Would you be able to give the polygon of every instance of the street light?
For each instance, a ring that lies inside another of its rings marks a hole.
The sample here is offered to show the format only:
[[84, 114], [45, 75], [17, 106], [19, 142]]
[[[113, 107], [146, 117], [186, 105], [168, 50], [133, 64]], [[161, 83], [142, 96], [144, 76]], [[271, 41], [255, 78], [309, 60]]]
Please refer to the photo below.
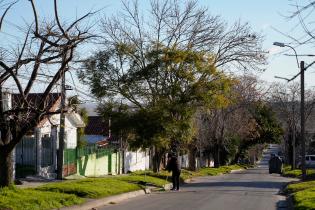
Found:
[[300, 68], [298, 59], [296, 50], [291, 46], [289, 45], [283, 44], [285, 43], [278, 42], [274, 42], [273, 45], [280, 47], [287, 47], [291, 48], [294, 52], [296, 54], [294, 54], [296, 58], [298, 68], [299, 67]]
[[315, 62], [313, 62], [304, 68], [304, 61], [301, 61], [299, 66], [299, 63], [296, 51], [292, 46], [279, 42], [274, 42], [273, 45], [281, 47], [288, 47], [292, 49], [294, 51], [298, 67], [300, 68], [300, 72], [292, 78], [287, 80], [289, 82], [296, 78], [299, 74], [300, 75], [301, 87], [301, 104], [300, 108], [301, 126], [301, 151], [301, 157], [302, 159], [301, 164], [302, 174], [302, 178], [304, 181], [306, 177], [305, 158], [305, 100], [304, 93], [305, 89], [304, 84], [304, 73], [308, 67], [309, 67], [315, 63]]

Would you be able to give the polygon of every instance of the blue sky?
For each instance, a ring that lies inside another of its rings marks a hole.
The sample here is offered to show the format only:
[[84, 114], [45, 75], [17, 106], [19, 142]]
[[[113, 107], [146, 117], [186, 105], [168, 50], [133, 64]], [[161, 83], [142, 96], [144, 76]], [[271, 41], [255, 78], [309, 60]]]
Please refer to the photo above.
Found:
[[[289, 4], [293, 1], [285, 0], [215, 0], [199, 0], [199, 4], [208, 8], [210, 13], [214, 15], [219, 15], [230, 24], [239, 19], [249, 23], [256, 32], [260, 32], [265, 36], [264, 49], [269, 52], [269, 63], [264, 73], [260, 74], [261, 78], [270, 82], [277, 81], [274, 77], [275, 75], [279, 76], [288, 77], [295, 75], [298, 71], [295, 58], [286, 56], [280, 53], [283, 48], [276, 47], [271, 44], [275, 41], [279, 41], [288, 43], [291, 41], [271, 28], [273, 27], [285, 33], [294, 33], [298, 36], [297, 30], [291, 31], [297, 21], [290, 21], [282, 16], [290, 14], [294, 8]], [[102, 9], [102, 13], [109, 15], [116, 12], [121, 8], [120, 0], [59, 0], [60, 16], [65, 20], [69, 20], [86, 13], [90, 10]], [[18, 24], [31, 18], [30, 6], [27, 0], [21, 0], [9, 14], [7, 18], [9, 22], [6, 22], [3, 27], [10, 34], [14, 24]], [[38, 1], [36, 3], [38, 7], [38, 11], [41, 16], [52, 16], [51, 10], [53, 9], [52, 1], [44, 0]], [[306, 82], [308, 86], [313, 86], [312, 81], [312, 77], [314, 77], [314, 68], [310, 68], [306, 74]], [[312, 53], [310, 48], [300, 47], [295, 48], [299, 54]], [[141, 6], [146, 10], [149, 0], [139, 0]], [[304, 60], [311, 62], [313, 58], [303, 57]], [[0, 44], [4, 40], [0, 35]], [[294, 53], [289, 50], [285, 53]], [[308, 2], [306, 0], [298, 2]], [[5, 37], [10, 39], [10, 36]]]

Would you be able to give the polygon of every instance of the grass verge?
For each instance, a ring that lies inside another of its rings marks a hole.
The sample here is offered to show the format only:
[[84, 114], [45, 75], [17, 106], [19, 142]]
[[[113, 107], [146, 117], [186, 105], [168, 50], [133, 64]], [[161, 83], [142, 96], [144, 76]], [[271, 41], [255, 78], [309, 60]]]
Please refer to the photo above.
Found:
[[[250, 166], [244, 165], [232, 165], [228, 166], [222, 166], [218, 168], [212, 168], [204, 167], [197, 171], [191, 171], [183, 169], [181, 171], [180, 180], [183, 182], [188, 179], [199, 176], [214, 176], [231, 172], [233, 170], [245, 169], [249, 167]], [[134, 175], [138, 175], [143, 176], [145, 172], [146, 176], [156, 177], [163, 180], [167, 180], [170, 181], [170, 177], [169, 179], [166, 178], [171, 176], [171, 173], [166, 171], [160, 171], [159, 173], [155, 173], [151, 171], [138, 171], [131, 173]]]
[[296, 210], [308, 210], [315, 209], [315, 181], [305, 181], [307, 182], [303, 182], [291, 184], [287, 186], [286, 191], [286, 192], [291, 194], [293, 196], [294, 208]]
[[[303, 177], [302, 176], [302, 173], [300, 169], [291, 170], [291, 166], [289, 165], [285, 165], [283, 168], [283, 173], [282, 175], [286, 177], [299, 178]], [[307, 178], [308, 179], [314, 179], [315, 177], [315, 169], [308, 169], [306, 170]]]
[[90, 178], [81, 180], [61, 182], [57, 183], [52, 183], [41, 186], [35, 189], [41, 191], [45, 191], [58, 192], [76, 195], [80, 197], [93, 198], [97, 198], [109, 196], [132, 191], [140, 190], [141, 186], [135, 183], [130, 183], [126, 181], [120, 180], [114, 177], [112, 178]]
[[82, 203], [84, 202], [84, 199], [78, 197], [74, 195], [69, 194], [65, 194], [57, 192], [44, 192], [33, 189], [20, 189], [13, 187], [8, 188], [4, 188], [0, 189], [0, 209], [13, 210], [32, 210], [53, 209], [57, 209], [66, 206], [70, 206]]

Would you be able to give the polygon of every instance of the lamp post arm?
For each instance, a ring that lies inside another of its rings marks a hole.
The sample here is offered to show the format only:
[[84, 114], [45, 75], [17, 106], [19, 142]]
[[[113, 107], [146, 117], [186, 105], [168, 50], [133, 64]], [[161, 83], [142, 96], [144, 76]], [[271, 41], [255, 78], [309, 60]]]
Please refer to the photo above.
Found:
[[300, 65], [298, 59], [297, 52], [296, 51], [292, 46], [288, 45], [283, 45], [290, 48], [294, 51], [297, 63], [298, 68], [300, 68]]

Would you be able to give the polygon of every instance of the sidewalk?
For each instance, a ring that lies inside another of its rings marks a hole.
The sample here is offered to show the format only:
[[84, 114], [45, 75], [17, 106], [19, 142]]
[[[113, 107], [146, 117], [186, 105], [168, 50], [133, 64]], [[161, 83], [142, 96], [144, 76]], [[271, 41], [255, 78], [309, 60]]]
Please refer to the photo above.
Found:
[[38, 176], [27, 176], [29, 177], [18, 179], [18, 182], [20, 183], [16, 184], [17, 187], [22, 189], [29, 188], [33, 188], [38, 187], [40, 186], [49, 183], [60, 182], [63, 180], [48, 179]]

